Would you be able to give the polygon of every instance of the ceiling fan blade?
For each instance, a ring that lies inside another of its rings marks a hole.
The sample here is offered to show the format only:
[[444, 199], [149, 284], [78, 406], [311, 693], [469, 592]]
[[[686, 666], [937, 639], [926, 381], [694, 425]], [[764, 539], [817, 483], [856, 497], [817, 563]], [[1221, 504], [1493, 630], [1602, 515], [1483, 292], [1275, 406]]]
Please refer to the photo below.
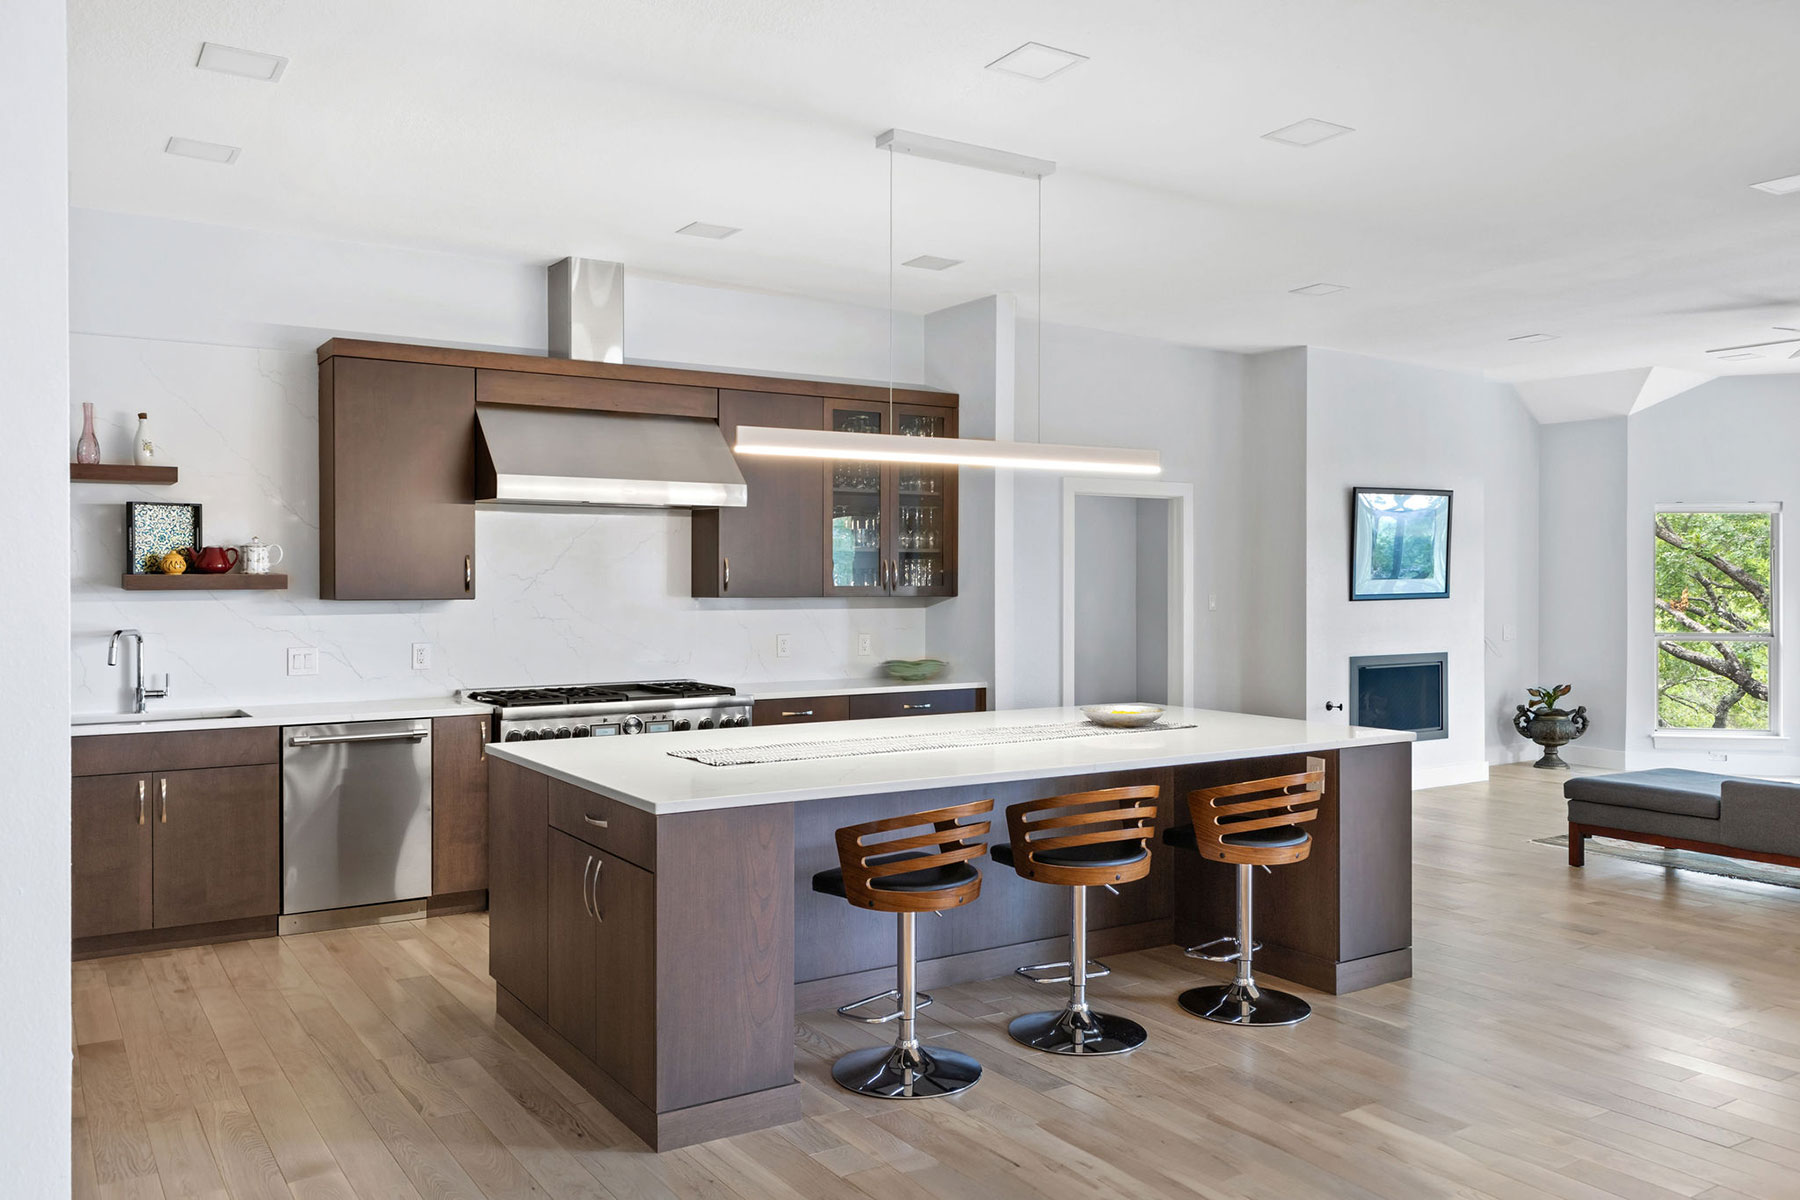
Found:
[[1743, 350], [1756, 349], [1779, 345], [1789, 344], [1800, 342], [1800, 337], [1785, 339], [1710, 349], [1705, 353], [1714, 354]]

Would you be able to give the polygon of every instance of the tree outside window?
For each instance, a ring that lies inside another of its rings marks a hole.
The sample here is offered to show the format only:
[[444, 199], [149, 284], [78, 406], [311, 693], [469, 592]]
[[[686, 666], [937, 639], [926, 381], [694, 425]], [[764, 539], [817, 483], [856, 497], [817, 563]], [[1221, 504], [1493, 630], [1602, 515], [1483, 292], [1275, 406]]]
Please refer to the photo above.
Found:
[[1774, 659], [1776, 513], [1772, 511], [1701, 511], [1667, 510], [1655, 514], [1655, 611], [1658, 654], [1657, 709], [1659, 728], [1771, 731], [1771, 665]]

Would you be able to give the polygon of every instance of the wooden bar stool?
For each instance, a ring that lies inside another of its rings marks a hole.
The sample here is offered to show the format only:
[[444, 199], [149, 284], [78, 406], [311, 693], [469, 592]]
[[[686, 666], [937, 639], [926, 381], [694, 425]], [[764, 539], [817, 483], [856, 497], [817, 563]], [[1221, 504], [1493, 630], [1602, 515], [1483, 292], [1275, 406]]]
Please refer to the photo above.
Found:
[[1010, 842], [991, 847], [993, 860], [1034, 881], [1071, 888], [1070, 961], [1017, 968], [1016, 973], [1037, 983], [1069, 983], [1069, 999], [1063, 1010], [1022, 1015], [1009, 1023], [1009, 1034], [1021, 1044], [1050, 1053], [1088, 1055], [1128, 1053], [1142, 1045], [1147, 1036], [1141, 1024], [1088, 1008], [1085, 981], [1110, 974], [1103, 964], [1089, 964], [1086, 949], [1086, 899], [1088, 886], [1112, 886], [1142, 878], [1150, 871], [1149, 839], [1153, 836], [1159, 787], [1139, 786], [1070, 794], [1008, 806], [1006, 813]]
[[[992, 812], [993, 801], [983, 801], [872, 821], [836, 830], [840, 866], [814, 874], [814, 891], [845, 898], [858, 907], [898, 915], [896, 988], [838, 1008], [839, 1015], [870, 1023], [900, 1022], [894, 1045], [853, 1051], [836, 1060], [832, 1077], [845, 1089], [880, 1098], [926, 1098], [954, 1095], [968, 1089], [980, 1078], [982, 1066], [970, 1056], [942, 1048], [925, 1049], [917, 1039], [915, 1017], [921, 1003], [916, 988], [915, 916], [921, 912], [939, 912], [969, 903], [980, 894], [980, 874], [970, 862], [984, 853], [989, 821], [959, 822]], [[885, 999], [895, 1001], [894, 1012], [875, 1016], [859, 1016], [855, 1010]], [[932, 832], [917, 832], [870, 842], [871, 838], [929, 825]]]
[[[1177, 1000], [1186, 1011], [1212, 1021], [1239, 1025], [1272, 1026], [1296, 1024], [1311, 1014], [1309, 1004], [1293, 994], [1258, 987], [1253, 976], [1253, 873], [1256, 868], [1293, 863], [1309, 857], [1312, 839], [1302, 826], [1318, 817], [1316, 805], [1325, 783], [1324, 760], [1309, 758], [1306, 772], [1192, 791], [1187, 799], [1193, 824], [1164, 832], [1165, 845], [1198, 851], [1204, 858], [1236, 865], [1236, 934], [1186, 949], [1189, 956], [1216, 962], [1236, 962], [1235, 978], [1231, 984], [1199, 987], [1183, 992]], [[1227, 953], [1208, 952], [1219, 946], [1232, 947]]]

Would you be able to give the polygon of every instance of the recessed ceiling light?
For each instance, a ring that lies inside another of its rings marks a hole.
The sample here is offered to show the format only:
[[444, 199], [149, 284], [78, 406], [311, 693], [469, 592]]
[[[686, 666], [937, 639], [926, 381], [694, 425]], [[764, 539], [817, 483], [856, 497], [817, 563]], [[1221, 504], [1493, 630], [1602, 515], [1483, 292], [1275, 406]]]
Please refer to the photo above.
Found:
[[921, 255], [901, 263], [903, 266], [932, 271], [942, 271], [961, 264], [965, 260], [960, 260], [931, 255]]
[[1774, 195], [1787, 195], [1800, 191], [1800, 175], [1792, 175], [1756, 183], [1750, 185], [1753, 189]]
[[279, 80], [288, 62], [285, 57], [206, 42], [202, 47], [195, 64], [197, 68], [273, 83]]
[[1558, 340], [1560, 335], [1552, 335], [1540, 333], [1509, 337], [1508, 342], [1524, 344], [1532, 344], [1543, 343]]
[[696, 221], [682, 227], [674, 232], [681, 234], [716, 240], [727, 238], [742, 230], [738, 227], [733, 227]]
[[240, 148], [206, 141], [171, 136], [164, 147], [167, 153], [225, 165], [235, 162], [240, 152]]
[[1037, 81], [1044, 81], [1088, 60], [1086, 56], [1058, 49], [1034, 42], [1028, 42], [987, 65], [987, 69], [1001, 71]]
[[1750, 359], [1763, 357], [1762, 355], [1753, 351], [1739, 351], [1731, 353], [1719, 354], [1714, 357], [1721, 360], [1727, 360]]
[[1303, 148], [1313, 146], [1336, 137], [1353, 132], [1353, 128], [1318, 119], [1308, 118], [1285, 127], [1260, 135], [1265, 139]]
[[1290, 290], [1291, 294], [1311, 296], [1322, 296], [1348, 290], [1348, 286], [1322, 282], [1308, 285]]

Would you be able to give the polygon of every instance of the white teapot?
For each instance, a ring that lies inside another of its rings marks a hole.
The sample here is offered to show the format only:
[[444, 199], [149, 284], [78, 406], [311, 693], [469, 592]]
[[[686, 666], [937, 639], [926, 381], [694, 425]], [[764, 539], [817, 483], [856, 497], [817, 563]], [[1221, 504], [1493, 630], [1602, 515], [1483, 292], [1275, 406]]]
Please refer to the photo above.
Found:
[[267, 574], [282, 561], [284, 555], [282, 547], [276, 544], [266, 544], [261, 542], [260, 538], [254, 536], [249, 543], [239, 547], [242, 563], [242, 571], [247, 574]]

